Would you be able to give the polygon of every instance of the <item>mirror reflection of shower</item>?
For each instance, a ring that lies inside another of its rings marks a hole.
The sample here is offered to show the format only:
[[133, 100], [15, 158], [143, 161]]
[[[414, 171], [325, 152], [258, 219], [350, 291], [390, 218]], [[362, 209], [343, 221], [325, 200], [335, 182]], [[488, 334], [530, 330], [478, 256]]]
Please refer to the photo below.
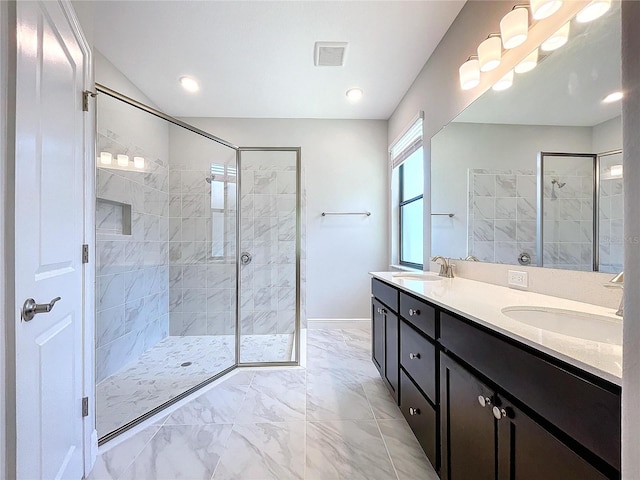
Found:
[[552, 184], [551, 199], [551, 200], [555, 200], [557, 199], [557, 195], [555, 189], [556, 186], [560, 189], [564, 187], [566, 184], [566, 182], [561, 182], [556, 179], [552, 179], [551, 184]]

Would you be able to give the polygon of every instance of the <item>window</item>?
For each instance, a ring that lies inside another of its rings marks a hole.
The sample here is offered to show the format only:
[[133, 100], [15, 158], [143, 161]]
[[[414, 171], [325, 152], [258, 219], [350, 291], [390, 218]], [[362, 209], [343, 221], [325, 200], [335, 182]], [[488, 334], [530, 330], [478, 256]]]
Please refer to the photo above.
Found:
[[393, 182], [392, 195], [396, 198], [392, 199], [393, 208], [398, 210], [392, 217], [397, 224], [392, 226], [395, 238], [393, 244], [397, 246], [397, 252], [394, 256], [400, 265], [422, 269], [423, 265], [423, 201], [424, 165], [422, 139], [422, 118], [419, 118], [395, 144], [390, 149]]

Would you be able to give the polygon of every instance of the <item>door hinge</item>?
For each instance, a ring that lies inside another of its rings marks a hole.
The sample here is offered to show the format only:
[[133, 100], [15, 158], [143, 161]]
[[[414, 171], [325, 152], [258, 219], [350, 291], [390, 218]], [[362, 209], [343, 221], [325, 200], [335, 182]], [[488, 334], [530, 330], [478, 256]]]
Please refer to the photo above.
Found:
[[84, 264], [89, 263], [89, 245], [87, 244], [83, 244], [82, 247], [82, 263]]
[[88, 397], [83, 397], [82, 400], [82, 417], [87, 417], [89, 414], [89, 401]]
[[96, 93], [89, 91], [83, 91], [83, 99], [82, 103], [84, 112], [88, 112], [89, 110], [89, 97], [94, 97], [94, 99], [97, 95]]

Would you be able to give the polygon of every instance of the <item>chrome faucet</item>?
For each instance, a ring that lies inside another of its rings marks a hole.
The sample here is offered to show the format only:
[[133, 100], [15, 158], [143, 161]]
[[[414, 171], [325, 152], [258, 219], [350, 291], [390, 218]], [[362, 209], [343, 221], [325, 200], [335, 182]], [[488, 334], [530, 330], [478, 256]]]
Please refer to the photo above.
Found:
[[624, 312], [624, 289], [623, 285], [624, 281], [624, 275], [623, 271], [616, 275], [610, 280], [611, 286], [618, 286], [623, 289], [623, 293], [618, 310], [614, 313], [618, 316], [622, 317]]
[[468, 261], [473, 261], [478, 262], [479, 260], [476, 256], [472, 255], [468, 255], [468, 256], [463, 259], [463, 260]]
[[440, 269], [439, 276], [447, 278], [454, 278], [453, 269], [454, 265], [449, 263], [451, 261], [441, 256], [436, 256], [431, 260], [437, 264], [439, 260], [443, 262], [440, 265]]

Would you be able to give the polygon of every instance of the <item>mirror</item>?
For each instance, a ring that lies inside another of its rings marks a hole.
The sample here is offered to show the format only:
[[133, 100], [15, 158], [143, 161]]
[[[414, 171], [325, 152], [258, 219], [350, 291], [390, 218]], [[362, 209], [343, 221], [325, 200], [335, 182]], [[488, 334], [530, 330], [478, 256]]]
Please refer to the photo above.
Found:
[[[623, 217], [621, 105], [619, 101], [603, 102], [606, 96], [620, 90], [620, 4], [615, 2], [603, 17], [585, 25], [572, 21], [568, 44], [552, 52], [540, 52], [538, 64], [531, 72], [516, 74], [512, 87], [503, 91], [487, 91], [431, 139], [431, 254], [463, 259], [470, 254], [482, 261], [509, 264], [535, 265], [576, 270], [621, 272], [623, 255], [622, 222]], [[540, 168], [539, 159], [544, 159], [544, 169]]]

